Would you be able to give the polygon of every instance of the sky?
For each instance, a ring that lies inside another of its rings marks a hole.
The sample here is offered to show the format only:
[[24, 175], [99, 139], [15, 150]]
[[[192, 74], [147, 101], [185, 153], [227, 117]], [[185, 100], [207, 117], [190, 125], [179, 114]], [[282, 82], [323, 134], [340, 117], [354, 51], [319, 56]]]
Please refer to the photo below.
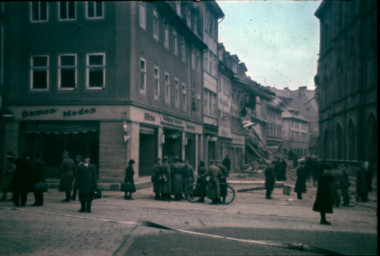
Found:
[[319, 20], [313, 15], [322, 1], [313, 1], [257, 0], [246, 1], [241, 0], [231, 1], [217, 1], [226, 16], [219, 22], [219, 42], [223, 44], [227, 51], [238, 56], [241, 62], [244, 62], [248, 70], [247, 75], [263, 86], [269, 86], [281, 89], [288, 87], [293, 90], [306, 85], [308, 89], [315, 90], [314, 77], [317, 72], [317, 63], [319, 51]]

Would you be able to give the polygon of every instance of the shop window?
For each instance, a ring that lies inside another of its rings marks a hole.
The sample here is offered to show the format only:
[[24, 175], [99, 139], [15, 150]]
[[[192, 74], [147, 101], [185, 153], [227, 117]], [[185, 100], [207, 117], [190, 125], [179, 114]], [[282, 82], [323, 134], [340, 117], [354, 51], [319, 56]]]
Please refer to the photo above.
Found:
[[30, 78], [30, 86], [31, 90], [48, 90], [49, 88], [49, 56], [33, 56], [31, 57]]
[[154, 66], [154, 97], [157, 98], [159, 97], [160, 82], [159, 78], [160, 80], [159, 68], [156, 66]]
[[61, 89], [74, 89], [76, 88], [77, 80], [77, 55], [59, 55], [58, 58], [58, 88]]
[[47, 3], [49, 2], [41, 1], [34, 1], [30, 2], [30, 16], [31, 22], [44, 22], [48, 20], [48, 7]]
[[60, 21], [71, 20], [75, 20], [76, 18], [76, 2], [74, 1], [62, 1], [58, 2], [58, 7], [59, 19]]
[[140, 92], [145, 92], [146, 88], [146, 62], [145, 60], [141, 58], [140, 61], [140, 79], [139, 88]]
[[105, 54], [103, 53], [98, 53], [96, 54], [87, 54], [86, 73], [86, 88], [89, 89], [101, 89], [105, 88]]
[[157, 40], [158, 42], [159, 38], [159, 22], [157, 10], [154, 9], [153, 12], [153, 38]]
[[87, 1], [86, 4], [86, 18], [89, 19], [100, 19], [104, 18], [104, 2], [102, 1]]
[[141, 28], [146, 29], [146, 6], [145, 2], [141, 1], [139, 3], [139, 23], [141, 27]]
[[165, 73], [165, 102], [169, 104], [170, 102], [170, 75], [167, 73]]

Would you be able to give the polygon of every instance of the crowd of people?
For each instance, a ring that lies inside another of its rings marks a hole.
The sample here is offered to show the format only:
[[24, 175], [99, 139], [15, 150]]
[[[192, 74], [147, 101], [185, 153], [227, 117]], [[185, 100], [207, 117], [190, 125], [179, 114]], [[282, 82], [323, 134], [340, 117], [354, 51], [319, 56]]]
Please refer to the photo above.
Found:
[[158, 158], [155, 164], [151, 179], [153, 184], [153, 190], [156, 200], [180, 200], [183, 198], [187, 198], [188, 194], [187, 188], [196, 182], [200, 188], [200, 195], [199, 202], [203, 202], [206, 196], [212, 200], [212, 204], [224, 203], [227, 195], [227, 179], [231, 164], [230, 160], [228, 156], [225, 157], [222, 163], [212, 159], [207, 170], [203, 161], [199, 162], [198, 175], [195, 177], [194, 169], [188, 160], [183, 161], [176, 157], [171, 161], [165, 156], [162, 160]]

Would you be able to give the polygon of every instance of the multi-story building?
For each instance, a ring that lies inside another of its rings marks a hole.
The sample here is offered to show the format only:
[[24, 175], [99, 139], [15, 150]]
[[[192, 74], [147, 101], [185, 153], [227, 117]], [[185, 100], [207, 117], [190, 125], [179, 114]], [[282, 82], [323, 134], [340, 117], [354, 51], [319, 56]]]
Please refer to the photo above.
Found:
[[15, 118], [5, 123], [4, 138], [4, 149], [30, 153], [43, 152], [48, 176], [54, 177], [61, 160], [62, 151], [66, 150], [73, 154], [89, 155], [98, 168], [100, 181], [119, 181], [123, 179], [125, 166], [129, 159], [135, 159], [136, 177], [151, 174], [155, 159], [164, 155], [189, 159], [194, 166], [199, 160], [201, 153], [201, 138], [203, 133], [202, 92], [203, 76], [202, 53], [208, 49], [199, 36], [204, 28], [202, 12], [193, 2], [103, 1], [64, 1], [56, 2], [33, 1], [29, 2], [5, 2], [5, 40], [4, 102]]
[[377, 36], [377, 1], [373, 0], [363, 1], [359, 0], [351, 1], [333, 1], [323, 0], [315, 14], [320, 22], [320, 49], [317, 74], [315, 78], [317, 99], [319, 106], [319, 157], [323, 159], [346, 161], [368, 160], [373, 163], [377, 163]]
[[224, 14], [218, 5], [215, 1], [206, 1], [202, 2], [199, 2], [199, 8], [203, 23], [202, 24], [202, 30], [201, 37], [203, 41], [207, 46], [207, 48], [203, 53], [203, 123], [204, 121], [203, 130], [203, 156], [206, 163], [213, 159], [217, 159], [218, 157], [217, 151], [218, 131], [218, 20], [224, 17]]
[[218, 48], [219, 67], [218, 86], [218, 125], [219, 129], [218, 134], [218, 156], [221, 161], [228, 155], [231, 161], [231, 168], [240, 170], [242, 166], [242, 157], [244, 153], [244, 141], [245, 141], [242, 128], [242, 123], [240, 111], [241, 111], [241, 105], [236, 95], [238, 94], [234, 76], [238, 74], [233, 72], [233, 66], [237, 67], [238, 63], [238, 59], [236, 55], [231, 56], [224, 48], [223, 44], [219, 43]]

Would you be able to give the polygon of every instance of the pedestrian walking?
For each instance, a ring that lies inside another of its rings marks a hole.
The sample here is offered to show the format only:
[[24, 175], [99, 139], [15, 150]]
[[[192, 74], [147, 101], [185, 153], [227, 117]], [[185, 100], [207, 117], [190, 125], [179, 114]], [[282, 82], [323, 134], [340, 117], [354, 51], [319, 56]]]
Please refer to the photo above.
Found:
[[162, 164], [159, 168], [160, 175], [162, 178], [162, 196], [163, 200], [168, 200], [172, 199], [170, 197], [172, 184], [171, 177], [172, 177], [171, 170], [171, 166], [168, 162], [168, 157], [164, 155]]
[[7, 199], [7, 195], [10, 191], [9, 186], [10, 188], [10, 184], [13, 178], [14, 173], [16, 168], [16, 164], [10, 161], [9, 158], [15, 158], [14, 152], [10, 151], [7, 154], [7, 163], [6, 163], [4, 171], [2, 173], [1, 186], [0, 186], [2, 193], [3, 191], [2, 201], [6, 201]]
[[153, 191], [155, 195], [155, 200], [159, 200], [162, 199], [162, 192], [163, 178], [160, 172], [161, 160], [160, 158], [157, 158], [154, 167], [153, 172], [151, 178], [151, 180], [153, 184]]
[[359, 203], [360, 201], [364, 202], [367, 202], [368, 200], [368, 192], [367, 188], [366, 169], [368, 168], [368, 164], [367, 164], [364, 162], [363, 162], [357, 171], [356, 176], [356, 199]]
[[134, 182], [134, 174], [135, 174], [134, 170], [133, 165], [135, 162], [132, 158], [128, 163], [128, 167], [126, 168], [125, 175], [124, 183], [128, 184], [127, 185], [125, 190], [125, 194], [124, 199], [127, 200], [133, 200], [132, 194], [135, 192], [136, 192], [136, 190]]
[[194, 183], [194, 170], [192, 165], [190, 164], [188, 159], [185, 159], [185, 161], [183, 167], [182, 173], [183, 177], [183, 183], [182, 190], [183, 188], [183, 193], [187, 199], [187, 197], [188, 197], [186, 189], [188, 186], [189, 185]]
[[[43, 161], [42, 156], [40, 153], [36, 153], [35, 158], [35, 163], [32, 170], [33, 182], [35, 184], [42, 182], [45, 182], [44, 164]], [[34, 186], [34, 196], [35, 202], [30, 206], [43, 206], [44, 199], [43, 195], [44, 191], [39, 189]]]
[[333, 207], [332, 209], [333, 204], [332, 193], [331, 189], [333, 180], [333, 176], [331, 174], [331, 167], [325, 165], [321, 167], [322, 171], [322, 173], [319, 177], [318, 179], [318, 183], [316, 195], [316, 199], [313, 206], [313, 211], [321, 212], [320, 213], [321, 218], [320, 220], [320, 224], [327, 225], [331, 225], [331, 224], [326, 218], [326, 213], [333, 213]]
[[341, 167], [342, 179], [342, 190], [343, 202], [343, 206], [349, 206], [350, 197], [349, 194], [349, 185], [350, 187], [349, 177], [347, 171], [347, 167], [344, 163]]
[[307, 192], [306, 185], [307, 175], [307, 171], [305, 165], [306, 165], [304, 161], [303, 160], [300, 164], [300, 167], [296, 170], [297, 177], [294, 190], [297, 194], [297, 198], [298, 200], [302, 200], [302, 193], [306, 193]]
[[26, 206], [28, 192], [33, 191], [32, 168], [29, 155], [24, 152], [21, 159], [16, 159], [12, 157], [9, 157], [8, 160], [16, 165], [16, 168], [9, 188], [13, 193], [12, 199], [16, 207], [17, 206]]
[[207, 170], [205, 166], [203, 161], [200, 161], [198, 169], [197, 182], [199, 184], [200, 188], [200, 197], [198, 201], [200, 202], [204, 202], [204, 199], [206, 195], [207, 179], [206, 181]]
[[216, 166], [216, 162], [215, 160], [211, 160], [210, 165], [208, 169], [208, 171], [206, 175], [210, 177], [210, 179], [208, 183], [207, 190], [208, 197], [212, 199], [212, 204], [219, 204], [221, 196], [220, 191], [220, 181], [223, 175], [222, 172], [219, 167]]
[[60, 181], [59, 186], [59, 191], [61, 192], [65, 192], [66, 198], [62, 201], [66, 202], [70, 202], [71, 200], [71, 194], [73, 182], [75, 165], [74, 160], [72, 159], [67, 151], [63, 151], [63, 159], [61, 163], [57, 177]]
[[72, 200], [76, 201], [76, 197], [78, 189], [77, 180], [76, 181], [77, 173], [80, 165], [81, 166], [83, 163], [83, 157], [80, 155], [76, 155], [75, 160], [74, 176], [73, 185]]
[[92, 202], [93, 198], [93, 194], [97, 191], [97, 173], [96, 166], [90, 163], [90, 157], [84, 157], [84, 162], [80, 163], [78, 168], [76, 180], [77, 180], [78, 191], [78, 195], [81, 206], [79, 212], [86, 212], [90, 213], [91, 211]]
[[265, 170], [265, 183], [266, 195], [266, 199], [272, 199], [271, 194], [274, 188], [275, 180], [275, 161], [272, 161], [269, 165]]
[[174, 199], [178, 201], [179, 199], [180, 201], [182, 197], [183, 185], [182, 178], [183, 180], [183, 172], [182, 174], [183, 169], [183, 165], [180, 161], [178, 157], [175, 157], [174, 162], [171, 167], [172, 173], [172, 194], [174, 195]]

